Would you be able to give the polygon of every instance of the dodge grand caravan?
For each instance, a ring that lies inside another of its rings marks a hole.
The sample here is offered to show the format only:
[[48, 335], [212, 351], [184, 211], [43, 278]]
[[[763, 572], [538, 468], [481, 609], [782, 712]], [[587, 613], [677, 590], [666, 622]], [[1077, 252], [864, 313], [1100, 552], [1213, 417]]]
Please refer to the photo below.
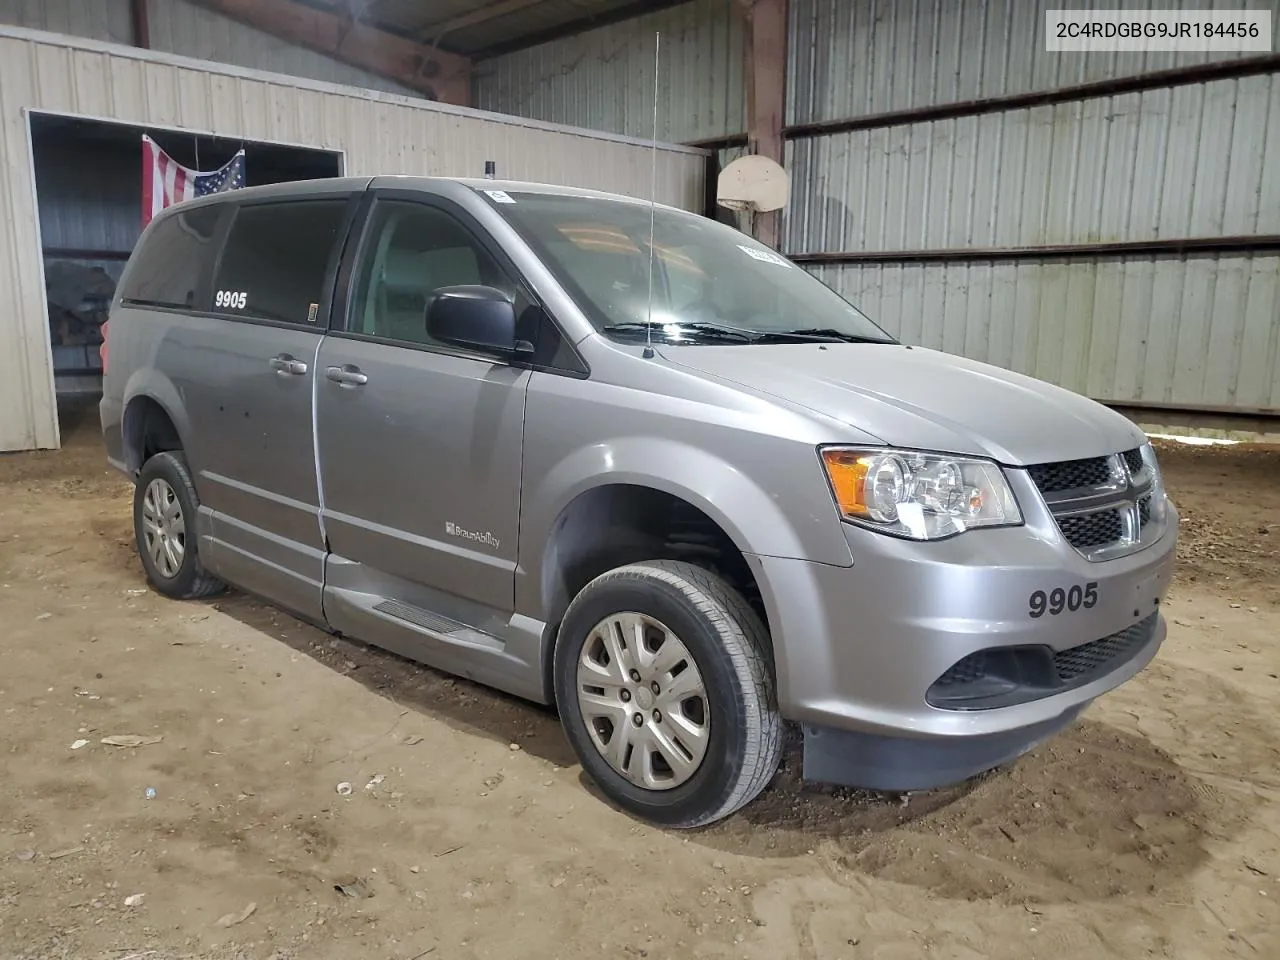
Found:
[[889, 791], [931, 789], [1010, 761], [1069, 724], [1092, 700], [1132, 677], [1154, 656], [1166, 633], [1159, 609], [1172, 569], [1177, 522], [1151, 448], [1130, 421], [1083, 397], [1012, 372], [901, 343], [792, 262], [729, 227], [685, 212], [600, 193], [530, 184], [390, 177], [330, 180], [256, 188], [180, 204], [153, 220], [128, 264], [113, 306], [101, 417], [110, 461], [136, 481], [133, 525], [148, 580], [170, 598], [198, 598], [233, 583], [323, 628], [558, 709], [576, 756], [610, 799], [636, 816], [680, 828], [712, 822], [750, 802], [778, 770], [786, 720], [802, 730], [806, 778]]

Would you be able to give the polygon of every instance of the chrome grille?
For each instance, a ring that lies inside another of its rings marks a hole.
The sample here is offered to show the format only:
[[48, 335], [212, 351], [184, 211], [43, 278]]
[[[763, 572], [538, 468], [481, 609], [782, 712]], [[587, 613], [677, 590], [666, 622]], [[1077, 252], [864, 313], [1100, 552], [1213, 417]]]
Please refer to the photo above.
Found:
[[1064, 538], [1088, 560], [1101, 560], [1133, 552], [1158, 538], [1161, 530], [1153, 523], [1155, 496], [1163, 494], [1156, 489], [1156, 477], [1145, 461], [1142, 450], [1136, 448], [1113, 455], [1029, 466], [1027, 470], [1053, 516]]

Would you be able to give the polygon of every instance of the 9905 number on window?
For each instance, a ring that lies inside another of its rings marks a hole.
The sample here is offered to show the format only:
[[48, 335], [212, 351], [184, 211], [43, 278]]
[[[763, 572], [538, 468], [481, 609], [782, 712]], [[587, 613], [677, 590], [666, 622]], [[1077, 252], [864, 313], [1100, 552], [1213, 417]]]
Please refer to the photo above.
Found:
[[1065, 612], [1075, 612], [1081, 609], [1092, 609], [1098, 601], [1097, 582], [1090, 582], [1084, 585], [1073, 585], [1068, 588], [1058, 587], [1048, 591], [1038, 590], [1032, 593], [1029, 598], [1029, 616], [1037, 620], [1045, 615], [1057, 616]]
[[244, 309], [247, 303], [247, 293], [243, 291], [230, 291], [218, 290], [215, 295], [215, 307], [220, 308]]

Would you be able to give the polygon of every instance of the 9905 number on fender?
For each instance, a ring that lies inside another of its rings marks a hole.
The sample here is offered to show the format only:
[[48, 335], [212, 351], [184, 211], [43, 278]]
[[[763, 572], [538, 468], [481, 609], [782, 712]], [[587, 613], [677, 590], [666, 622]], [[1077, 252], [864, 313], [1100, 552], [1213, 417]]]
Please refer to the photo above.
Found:
[[1098, 601], [1097, 582], [1090, 582], [1084, 585], [1074, 585], [1068, 588], [1057, 587], [1049, 591], [1039, 590], [1032, 593], [1029, 598], [1029, 616], [1037, 620], [1047, 614], [1054, 616], [1067, 612], [1076, 612], [1082, 608], [1092, 609]]

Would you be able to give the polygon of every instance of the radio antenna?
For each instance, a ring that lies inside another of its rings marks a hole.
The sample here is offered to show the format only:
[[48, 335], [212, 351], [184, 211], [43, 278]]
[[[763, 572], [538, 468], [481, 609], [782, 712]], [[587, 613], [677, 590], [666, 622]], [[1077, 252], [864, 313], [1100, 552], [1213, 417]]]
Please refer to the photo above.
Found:
[[650, 217], [648, 295], [646, 326], [646, 345], [642, 355], [646, 359], [651, 359], [654, 355], [652, 344], [652, 327], [654, 283], [654, 260], [656, 196], [656, 182], [659, 92], [660, 50], [660, 30], [655, 35], [654, 60], [654, 91], [651, 150]]

